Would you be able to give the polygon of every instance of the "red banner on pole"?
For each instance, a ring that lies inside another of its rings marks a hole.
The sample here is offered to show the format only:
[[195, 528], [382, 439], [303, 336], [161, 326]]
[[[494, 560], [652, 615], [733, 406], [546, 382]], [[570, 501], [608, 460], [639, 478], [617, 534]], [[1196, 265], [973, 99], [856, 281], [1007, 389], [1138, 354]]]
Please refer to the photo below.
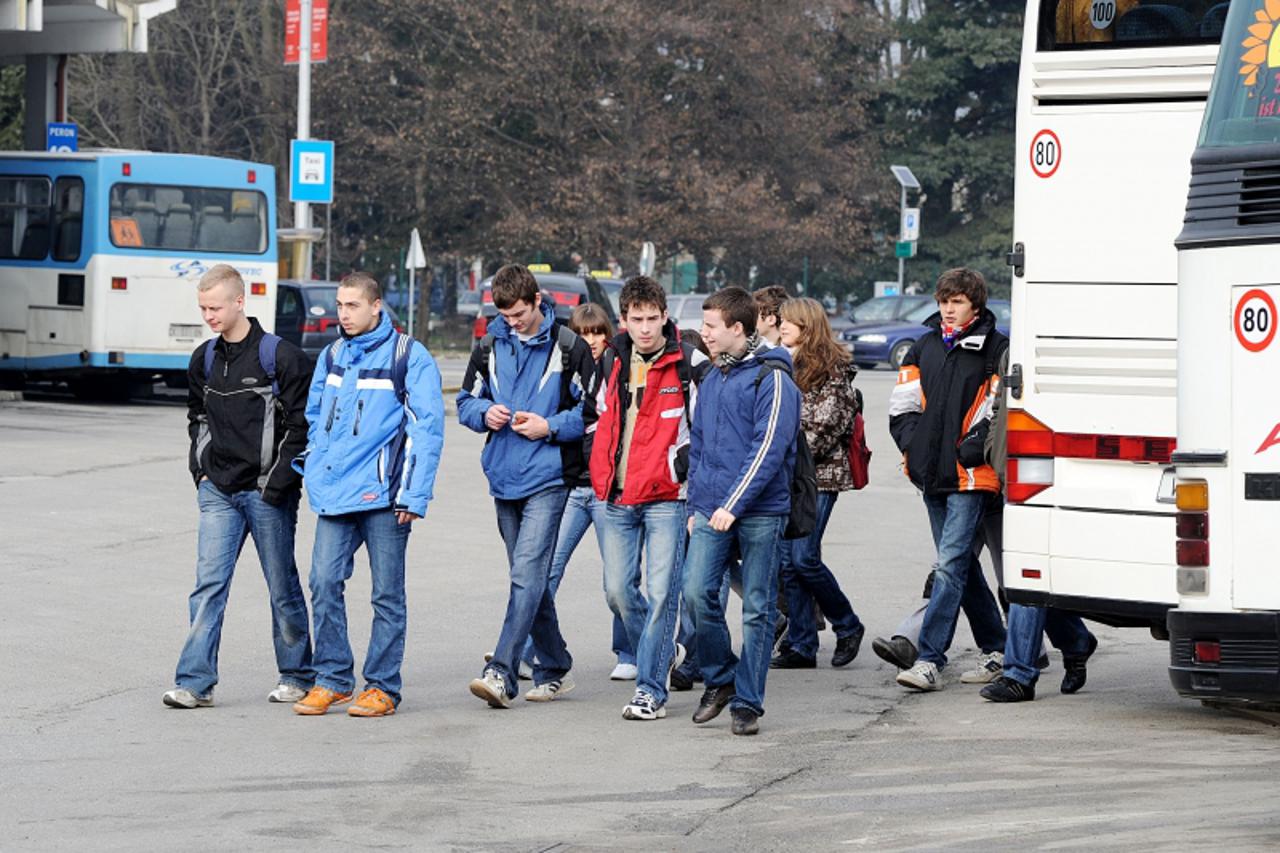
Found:
[[[328, 5], [328, 0], [312, 0], [311, 61], [315, 63], [327, 61]], [[299, 60], [300, 38], [299, 22], [301, 15], [300, 0], [286, 0], [285, 19], [285, 65], [297, 64]]]

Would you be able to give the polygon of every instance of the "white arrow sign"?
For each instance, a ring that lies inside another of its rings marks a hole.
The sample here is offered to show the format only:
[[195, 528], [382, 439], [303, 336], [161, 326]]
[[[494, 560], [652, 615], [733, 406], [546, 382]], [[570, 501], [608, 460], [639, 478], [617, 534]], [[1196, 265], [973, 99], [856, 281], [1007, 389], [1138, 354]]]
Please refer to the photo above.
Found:
[[406, 259], [406, 269], [421, 269], [425, 268], [427, 264], [418, 229], [414, 228], [411, 234], [411, 240], [409, 250]]

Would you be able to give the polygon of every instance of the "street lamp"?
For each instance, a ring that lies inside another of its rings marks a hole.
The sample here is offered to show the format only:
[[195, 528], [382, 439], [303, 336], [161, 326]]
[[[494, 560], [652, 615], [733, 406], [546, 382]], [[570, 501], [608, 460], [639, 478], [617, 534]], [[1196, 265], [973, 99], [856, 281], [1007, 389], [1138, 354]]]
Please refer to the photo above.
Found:
[[[919, 182], [908, 167], [899, 165], [892, 165], [891, 170], [901, 188], [900, 212], [899, 223], [901, 228], [904, 220], [907, 203], [907, 193], [909, 189], [918, 191], [922, 188]], [[898, 259], [898, 292], [900, 296], [904, 293], [905, 265], [905, 257], [900, 255]], [[905, 238], [900, 229], [899, 241]]]

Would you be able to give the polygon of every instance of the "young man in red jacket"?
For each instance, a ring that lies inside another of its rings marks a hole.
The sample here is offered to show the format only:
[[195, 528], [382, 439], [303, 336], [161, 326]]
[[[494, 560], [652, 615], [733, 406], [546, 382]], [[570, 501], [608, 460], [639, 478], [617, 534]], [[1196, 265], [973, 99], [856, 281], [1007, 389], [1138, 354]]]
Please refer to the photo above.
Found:
[[[621, 291], [620, 306], [626, 333], [615, 337], [612, 350], [606, 350], [597, 374], [596, 409], [598, 420], [586, 429], [593, 434], [590, 468], [593, 489], [600, 500], [607, 502], [599, 527], [607, 604], [622, 621], [637, 656], [637, 683], [634, 697], [622, 713], [626, 720], [654, 720], [665, 716], [669, 671], [679, 664], [684, 652], [674, 644], [685, 542], [686, 517], [685, 488], [690, 416], [695, 377], [710, 364], [698, 349], [681, 343], [678, 331], [667, 315], [665, 291], [653, 279], [641, 276], [630, 279]], [[647, 556], [646, 585], [648, 600], [638, 590], [642, 550]]]

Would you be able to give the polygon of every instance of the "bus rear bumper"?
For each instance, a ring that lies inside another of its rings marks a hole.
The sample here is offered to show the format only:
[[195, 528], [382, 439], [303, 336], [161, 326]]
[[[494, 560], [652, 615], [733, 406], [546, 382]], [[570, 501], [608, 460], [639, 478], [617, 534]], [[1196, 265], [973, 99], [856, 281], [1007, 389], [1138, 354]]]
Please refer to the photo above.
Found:
[[[1280, 702], [1280, 614], [1269, 612], [1216, 613], [1173, 609], [1168, 612], [1168, 628], [1170, 635], [1170, 679], [1175, 690], [1180, 696], [1213, 702], [1275, 705]], [[1197, 660], [1196, 643], [1216, 643], [1220, 660], [1216, 664]]]

